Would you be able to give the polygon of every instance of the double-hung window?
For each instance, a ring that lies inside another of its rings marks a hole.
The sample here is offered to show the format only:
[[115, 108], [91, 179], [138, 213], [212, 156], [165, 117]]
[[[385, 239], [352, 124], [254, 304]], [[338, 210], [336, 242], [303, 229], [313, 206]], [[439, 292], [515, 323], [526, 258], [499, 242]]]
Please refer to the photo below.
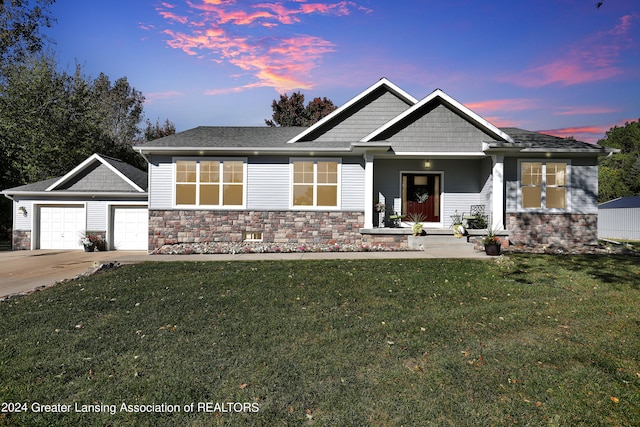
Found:
[[241, 160], [211, 159], [186, 160], [175, 160], [175, 206], [232, 207], [240, 207], [244, 205], [245, 162]]
[[339, 188], [340, 162], [335, 160], [292, 160], [292, 207], [322, 207], [335, 208], [339, 207]]
[[568, 176], [570, 168], [570, 164], [565, 161], [520, 161], [520, 168], [521, 200], [520, 207], [523, 209], [555, 209], [566, 210], [568, 207], [569, 191], [568, 182]]

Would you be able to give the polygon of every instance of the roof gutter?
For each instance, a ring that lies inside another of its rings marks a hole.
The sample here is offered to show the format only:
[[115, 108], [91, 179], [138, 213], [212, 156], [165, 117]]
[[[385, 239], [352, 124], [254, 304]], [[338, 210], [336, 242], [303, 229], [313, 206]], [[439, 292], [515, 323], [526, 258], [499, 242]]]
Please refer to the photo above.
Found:
[[49, 191], [10, 191], [6, 190], [1, 193], [6, 197], [13, 201], [15, 196], [40, 197], [53, 197], [51, 196], [68, 198], [79, 197], [85, 197], [94, 199], [97, 198], [138, 198], [146, 196], [148, 197], [148, 192], [139, 192], [135, 193], [125, 192], [103, 193], [95, 192], [71, 192]]

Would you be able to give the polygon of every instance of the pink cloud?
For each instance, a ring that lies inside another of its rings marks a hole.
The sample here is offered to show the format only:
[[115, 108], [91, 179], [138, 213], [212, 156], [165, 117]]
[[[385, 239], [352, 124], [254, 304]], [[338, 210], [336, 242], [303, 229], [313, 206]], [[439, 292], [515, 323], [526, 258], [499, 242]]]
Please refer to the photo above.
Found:
[[519, 99], [507, 99], [483, 101], [472, 103], [466, 103], [465, 106], [472, 110], [479, 112], [510, 111], [517, 111], [528, 110], [538, 108], [535, 100], [529, 99]]
[[603, 107], [591, 107], [587, 106], [585, 107], [563, 107], [563, 111], [556, 112], [555, 115], [578, 115], [601, 114], [606, 114], [615, 112], [620, 111], [619, 109]]
[[153, 92], [145, 94], [145, 103], [151, 104], [158, 100], [169, 99], [179, 97], [183, 95], [183, 93], [178, 91], [165, 91], [163, 92]]
[[541, 130], [537, 132], [564, 138], [572, 137], [579, 141], [591, 143], [597, 143], [598, 140], [602, 139], [610, 127], [602, 126], [581, 126], [577, 127], [571, 127], [547, 130]]
[[[167, 39], [165, 43], [172, 48], [181, 50], [188, 55], [206, 58], [219, 63], [231, 63], [256, 81], [238, 87], [237, 91], [257, 87], [273, 87], [279, 92], [297, 89], [307, 89], [312, 87], [309, 76], [312, 70], [316, 68], [324, 55], [334, 51], [334, 44], [320, 37], [302, 34], [288, 34], [280, 29], [278, 34], [271, 32], [277, 26], [290, 26], [300, 23], [303, 15], [318, 14], [338, 16], [349, 15], [353, 10], [370, 11], [352, 1], [308, 3], [294, 0], [248, 5], [238, 5], [235, 0], [188, 0], [185, 10], [177, 11], [174, 5], [163, 3], [157, 8], [159, 15], [174, 26], [161, 31]], [[237, 89], [207, 90], [207, 94], [228, 93]]]
[[560, 57], [547, 63], [531, 67], [518, 75], [506, 76], [504, 80], [512, 82], [521, 86], [537, 88], [553, 84], [559, 84], [565, 86], [605, 80], [625, 73], [619, 65], [622, 59], [623, 52], [634, 48], [635, 45], [630, 33], [639, 15], [634, 14], [622, 17], [617, 25], [608, 31], [597, 33], [576, 43], [564, 52], [560, 52]]

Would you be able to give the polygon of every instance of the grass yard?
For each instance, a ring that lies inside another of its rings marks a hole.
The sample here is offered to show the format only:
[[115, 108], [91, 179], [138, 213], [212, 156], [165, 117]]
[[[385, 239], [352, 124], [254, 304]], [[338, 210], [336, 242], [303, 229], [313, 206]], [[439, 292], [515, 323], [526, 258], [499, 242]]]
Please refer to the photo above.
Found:
[[496, 260], [416, 260], [145, 263], [123, 267], [0, 304], [0, 397], [4, 412], [0, 414], [0, 425], [123, 425], [399, 426], [477, 426], [481, 425], [640, 426], [640, 258], [634, 257], [514, 255]]

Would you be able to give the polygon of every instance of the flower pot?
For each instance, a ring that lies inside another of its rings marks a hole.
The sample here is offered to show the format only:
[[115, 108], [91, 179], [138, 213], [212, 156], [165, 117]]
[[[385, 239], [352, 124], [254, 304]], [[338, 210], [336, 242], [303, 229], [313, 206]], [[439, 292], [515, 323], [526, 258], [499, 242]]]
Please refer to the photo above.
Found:
[[500, 255], [501, 249], [501, 244], [499, 243], [488, 243], [490, 244], [485, 244], [485, 253], [490, 256], [496, 256]]
[[94, 252], [95, 248], [95, 245], [85, 245], [84, 247], [84, 251], [87, 252]]

